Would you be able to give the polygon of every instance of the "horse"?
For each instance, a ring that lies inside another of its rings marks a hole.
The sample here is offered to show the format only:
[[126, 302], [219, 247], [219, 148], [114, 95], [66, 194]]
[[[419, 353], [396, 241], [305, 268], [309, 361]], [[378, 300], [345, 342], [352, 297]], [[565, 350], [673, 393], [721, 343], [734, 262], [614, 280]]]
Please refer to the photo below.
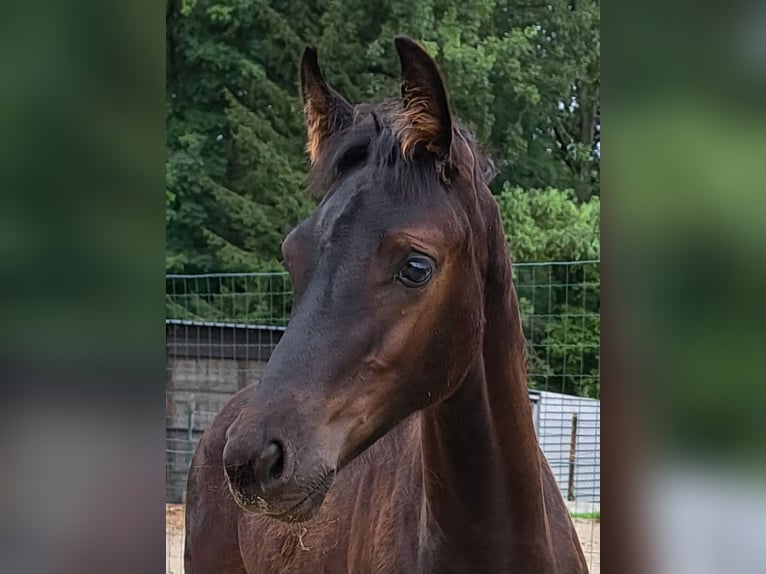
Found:
[[381, 103], [352, 105], [324, 80], [314, 48], [307, 47], [301, 59], [300, 76], [310, 162], [308, 189], [319, 205], [284, 239], [281, 251], [295, 291], [291, 319], [259, 382], [243, 388], [223, 407], [201, 438], [192, 461], [187, 488], [185, 574], [343, 573], [461, 573], [586, 574], [585, 559], [561, 493], [537, 442], [527, 391], [525, 343], [511, 272], [511, 263], [496, 202], [488, 187], [493, 167], [469, 131], [452, 117], [442, 76], [433, 58], [413, 39], [398, 36], [394, 41], [401, 65], [401, 96]]

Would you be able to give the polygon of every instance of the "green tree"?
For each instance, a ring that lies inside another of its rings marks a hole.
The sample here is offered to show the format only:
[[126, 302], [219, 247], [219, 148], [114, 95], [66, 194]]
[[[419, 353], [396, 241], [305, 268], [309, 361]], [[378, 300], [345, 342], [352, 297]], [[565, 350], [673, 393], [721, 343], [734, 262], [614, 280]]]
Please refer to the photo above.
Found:
[[493, 187], [498, 193], [506, 182], [514, 187], [574, 189], [580, 201], [599, 194], [599, 4], [593, 0], [556, 0], [540, 5], [504, 0], [480, 0], [469, 3], [452, 0], [331, 0], [321, 3], [290, 0], [170, 0], [167, 11], [167, 268], [176, 271], [239, 271], [277, 267], [279, 238], [311, 208], [301, 193], [307, 166], [303, 151], [304, 133], [297, 82], [297, 62], [305, 44], [317, 44], [323, 68], [332, 84], [354, 103], [394, 96], [398, 90], [398, 66], [392, 43], [394, 35], [405, 33], [421, 40], [437, 58], [446, 77], [456, 115], [472, 126], [501, 170]]
[[498, 2], [495, 8], [492, 31], [495, 44], [496, 61], [491, 81], [495, 95], [494, 122], [491, 144], [503, 167], [497, 181], [498, 190], [506, 182], [526, 189], [550, 187], [575, 190], [578, 199], [585, 200], [600, 193], [600, 164], [599, 160], [600, 126], [600, 2], [596, 0], [554, 0], [546, 3]]
[[420, 2], [336, 0], [324, 11], [318, 44], [325, 70], [332, 83], [354, 103], [396, 94], [398, 85], [397, 61], [391, 39], [402, 32], [421, 40], [435, 56], [447, 80], [452, 105], [460, 119], [469, 124], [497, 161], [500, 171], [493, 189], [499, 192], [505, 182], [524, 188], [549, 187], [574, 189], [580, 201], [600, 193], [599, 134], [600, 45], [599, 32], [600, 21], [599, 4], [596, 0], [557, 0], [543, 4], [497, 0], [479, 0], [475, 2], [424, 0]]
[[[306, 26], [314, 20], [309, 3], [217, 0], [169, 2], [167, 14], [168, 53], [167, 76], [167, 268], [172, 271], [248, 271], [279, 268], [279, 245], [283, 234], [311, 208], [302, 191], [306, 165], [302, 152], [303, 128], [296, 82], [297, 58], [305, 42], [300, 34], [301, 22]], [[304, 16], [296, 21], [295, 14]]]
[[524, 191], [506, 184], [497, 198], [509, 247], [516, 261], [559, 262], [533, 265], [515, 264], [514, 273], [529, 351], [530, 387], [596, 398], [600, 397], [600, 262], [599, 224], [600, 220], [600, 199], [594, 196], [586, 202], [579, 202], [572, 191], [561, 191], [554, 189]]

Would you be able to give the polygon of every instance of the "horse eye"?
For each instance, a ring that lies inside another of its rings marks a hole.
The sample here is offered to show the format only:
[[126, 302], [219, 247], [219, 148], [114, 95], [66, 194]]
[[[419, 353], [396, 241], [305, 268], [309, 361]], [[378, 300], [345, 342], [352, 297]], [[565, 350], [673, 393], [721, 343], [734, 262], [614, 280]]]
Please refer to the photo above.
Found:
[[432, 259], [422, 254], [411, 254], [397, 274], [395, 278], [408, 287], [419, 287], [424, 285], [431, 277], [434, 267], [434, 263]]

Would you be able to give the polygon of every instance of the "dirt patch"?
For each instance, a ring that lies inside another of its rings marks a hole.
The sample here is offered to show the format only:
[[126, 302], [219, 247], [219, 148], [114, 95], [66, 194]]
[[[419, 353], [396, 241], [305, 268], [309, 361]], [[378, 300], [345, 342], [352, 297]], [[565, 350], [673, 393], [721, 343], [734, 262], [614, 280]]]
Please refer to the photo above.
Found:
[[183, 504], [166, 504], [166, 574], [183, 574], [184, 527], [184, 521], [185, 509]]
[[[170, 574], [183, 574], [184, 519], [184, 504], [166, 504], [166, 572]], [[580, 539], [591, 574], [600, 574], [600, 522], [594, 520], [574, 519], [574, 523]]]
[[166, 504], [166, 531], [183, 531], [184, 527], [185, 506], [182, 504]]
[[600, 574], [600, 521], [581, 519], [573, 519], [574, 524], [577, 531], [586, 560], [588, 563], [590, 574]]

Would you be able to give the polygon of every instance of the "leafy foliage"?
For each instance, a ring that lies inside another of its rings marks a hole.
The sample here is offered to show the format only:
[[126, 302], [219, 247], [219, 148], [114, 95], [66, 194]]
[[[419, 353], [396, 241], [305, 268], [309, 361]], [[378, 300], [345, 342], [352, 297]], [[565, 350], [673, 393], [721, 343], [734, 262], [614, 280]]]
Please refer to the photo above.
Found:
[[[302, 192], [305, 163], [302, 152], [303, 127], [296, 81], [296, 60], [303, 46], [304, 30], [296, 29], [293, 16], [306, 10], [305, 3], [248, 0], [170, 2], [167, 13], [167, 254], [167, 270], [176, 272], [278, 270], [280, 240], [286, 231], [309, 212], [310, 205]], [[304, 24], [313, 21], [314, 14], [305, 14]]]
[[509, 247], [515, 260], [522, 261], [561, 261], [599, 259], [600, 255], [599, 229], [600, 219], [600, 200], [595, 196], [585, 203], [578, 202], [571, 191], [560, 191], [552, 188], [541, 190], [534, 189], [526, 191], [520, 188], [512, 188], [507, 183], [497, 198]]
[[167, 7], [167, 270], [172, 271], [249, 271], [278, 268], [280, 238], [311, 209], [302, 191], [307, 165], [303, 150], [305, 137], [297, 81], [297, 62], [305, 44], [316, 44], [329, 82], [354, 102], [376, 100], [398, 93], [398, 64], [391, 38], [404, 32], [422, 41], [437, 58], [445, 75], [456, 114], [473, 127], [499, 166], [495, 189], [549, 187], [574, 190], [580, 201], [599, 194], [599, 8], [596, 0], [574, 2], [557, 0], [538, 5], [518, 1], [484, 0], [469, 3], [452, 0], [330, 0], [322, 3], [291, 0], [172, 0]]
[[573, 192], [551, 189], [526, 191], [506, 185], [498, 198], [506, 237], [515, 260], [565, 262], [540, 265], [514, 265], [515, 277], [529, 348], [530, 387], [597, 398], [600, 394], [599, 375], [600, 321], [600, 245], [599, 240], [600, 200], [595, 196], [585, 203], [578, 203]]

